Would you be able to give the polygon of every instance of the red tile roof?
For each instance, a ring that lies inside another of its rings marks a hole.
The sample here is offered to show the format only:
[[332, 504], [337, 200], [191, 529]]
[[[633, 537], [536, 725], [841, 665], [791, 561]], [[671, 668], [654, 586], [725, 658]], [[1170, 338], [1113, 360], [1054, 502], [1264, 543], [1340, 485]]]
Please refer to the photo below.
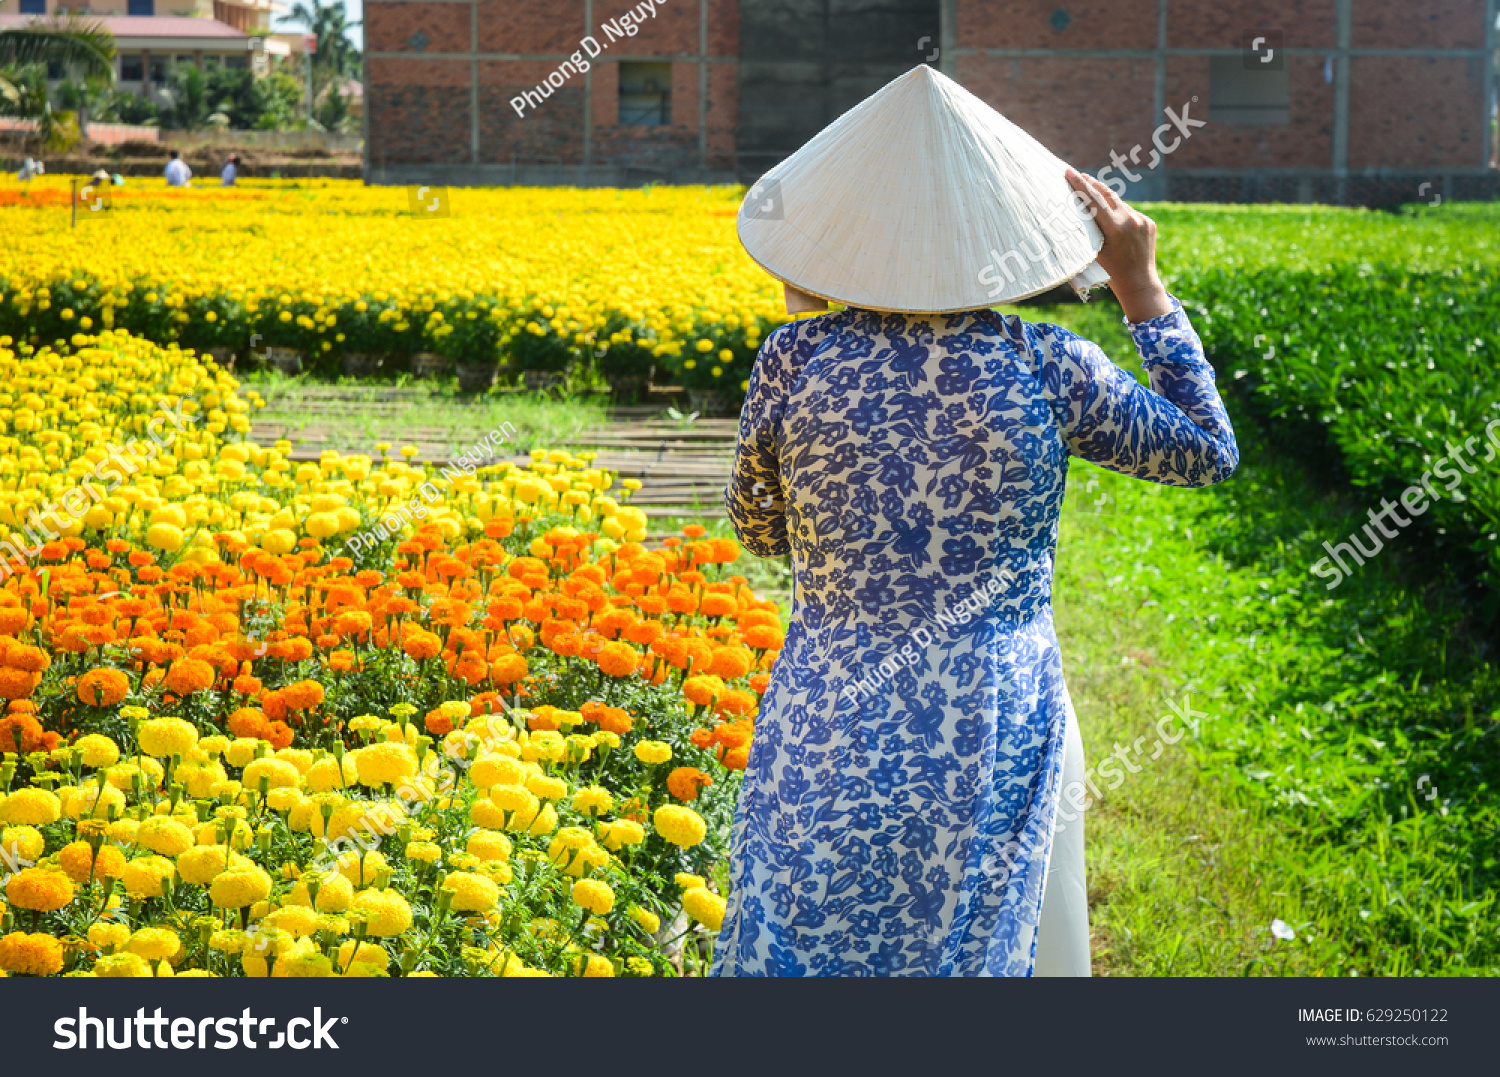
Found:
[[[183, 17], [97, 16], [90, 20], [101, 22], [118, 39], [124, 40], [145, 38], [222, 39], [246, 40], [246, 34], [212, 18]], [[38, 20], [39, 16], [25, 15], [0, 15], [0, 28], [10, 28]]]

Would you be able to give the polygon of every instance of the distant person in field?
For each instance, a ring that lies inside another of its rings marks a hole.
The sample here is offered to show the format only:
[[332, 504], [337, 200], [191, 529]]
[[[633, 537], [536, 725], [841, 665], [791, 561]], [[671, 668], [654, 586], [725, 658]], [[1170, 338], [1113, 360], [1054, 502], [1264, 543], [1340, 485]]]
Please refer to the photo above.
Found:
[[165, 170], [165, 174], [169, 187], [189, 187], [192, 174], [191, 170], [181, 158], [178, 152], [174, 150], [170, 152], [170, 158]]
[[28, 182], [37, 176], [45, 173], [44, 164], [40, 161], [26, 157], [18, 173], [18, 180], [24, 183]]
[[222, 185], [226, 187], [237, 186], [237, 173], [240, 160], [237, 154], [231, 154], [221, 173]]

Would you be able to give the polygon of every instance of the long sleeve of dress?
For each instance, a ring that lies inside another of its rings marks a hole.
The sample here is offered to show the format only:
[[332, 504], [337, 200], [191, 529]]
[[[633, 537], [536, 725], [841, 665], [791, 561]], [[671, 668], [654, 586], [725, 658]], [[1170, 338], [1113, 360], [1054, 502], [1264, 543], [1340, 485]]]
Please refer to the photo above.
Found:
[[785, 513], [786, 505], [778, 471], [774, 442], [792, 380], [791, 353], [798, 336], [798, 322], [782, 326], [767, 337], [754, 365], [740, 419], [739, 434], [731, 478], [725, 492], [727, 514], [741, 543], [754, 554], [764, 557], [785, 555], [790, 549]]
[[1128, 324], [1151, 384], [1149, 389], [1139, 384], [1131, 374], [1114, 364], [1097, 345], [1053, 324], [1027, 324], [1025, 329], [1042, 385], [1052, 403], [1071, 453], [1116, 472], [1169, 485], [1192, 487], [1208, 486], [1229, 478], [1238, 464], [1238, 451], [1231, 425], [1215, 384], [1214, 372], [1181, 304], [1173, 297], [1171, 312], [1141, 323]]

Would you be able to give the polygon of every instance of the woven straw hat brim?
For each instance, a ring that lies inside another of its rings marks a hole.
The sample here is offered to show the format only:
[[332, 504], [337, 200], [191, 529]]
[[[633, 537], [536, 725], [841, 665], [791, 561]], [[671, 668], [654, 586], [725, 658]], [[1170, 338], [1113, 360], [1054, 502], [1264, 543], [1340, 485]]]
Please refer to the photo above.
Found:
[[1096, 225], [1075, 212], [1063, 162], [1041, 144], [956, 83], [923, 64], [895, 80], [832, 123], [798, 151], [767, 173], [745, 197], [736, 231], [750, 257], [776, 279], [827, 301], [883, 312], [942, 313], [989, 307], [1038, 295], [1070, 280], [1080, 290], [1108, 279], [1094, 263], [1104, 240]]

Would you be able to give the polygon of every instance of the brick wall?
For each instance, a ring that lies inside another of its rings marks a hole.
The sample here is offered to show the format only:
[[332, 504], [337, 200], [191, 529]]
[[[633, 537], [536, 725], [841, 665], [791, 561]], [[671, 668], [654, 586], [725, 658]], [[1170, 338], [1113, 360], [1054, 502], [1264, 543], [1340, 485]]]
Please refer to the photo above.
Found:
[[[1092, 172], [1140, 144], [1147, 155], [1163, 108], [1191, 103], [1193, 118], [1206, 119], [1211, 106], [1210, 57], [1237, 53], [1247, 32], [1279, 31], [1290, 88], [1288, 123], [1210, 123], [1182, 142], [1152, 177], [1151, 196], [1265, 198], [1385, 198], [1418, 174], [1441, 174], [1449, 190], [1491, 190], [1493, 177], [1485, 171], [1486, 0], [1349, 0], [1348, 53], [1339, 49], [1338, 0], [953, 0], [945, 5], [904, 0], [659, 0], [653, 17], [635, 0], [379, 0], [366, 3], [368, 164], [443, 164], [498, 168], [517, 162], [548, 162], [567, 168], [648, 170], [665, 178], [705, 169], [756, 175], [785, 151], [774, 132], [795, 129], [794, 144], [898, 71], [919, 62], [942, 35], [942, 68], [1067, 160]], [[671, 119], [663, 128], [618, 124], [619, 64], [631, 60], [672, 64]], [[588, 74], [573, 73], [542, 104], [517, 115], [510, 100], [545, 82], [591, 33], [603, 49]], [[632, 11], [642, 16], [638, 34], [613, 39], [602, 27]], [[940, 30], [933, 15], [941, 5], [952, 17]], [[1347, 77], [1347, 109], [1340, 112], [1340, 83]], [[918, 30], [933, 42], [918, 50]]]

